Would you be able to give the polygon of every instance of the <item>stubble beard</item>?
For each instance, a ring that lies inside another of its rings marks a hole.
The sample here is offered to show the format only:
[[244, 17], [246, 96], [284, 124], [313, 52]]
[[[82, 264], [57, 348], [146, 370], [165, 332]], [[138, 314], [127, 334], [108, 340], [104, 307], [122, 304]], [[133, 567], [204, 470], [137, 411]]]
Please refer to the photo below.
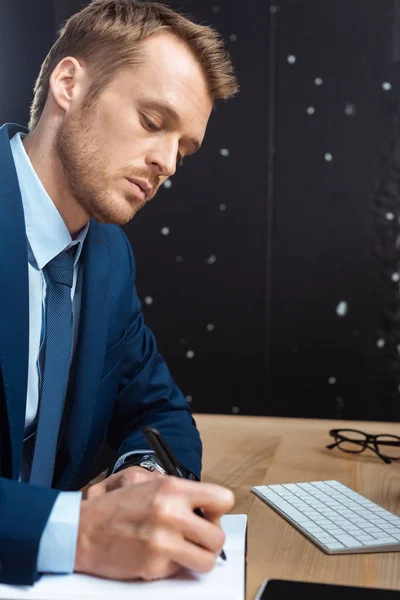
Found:
[[118, 225], [123, 225], [130, 221], [133, 217], [144, 204], [138, 207], [134, 206], [135, 198], [125, 194], [124, 211], [118, 198], [114, 203], [108, 189], [107, 168], [106, 161], [102, 158], [101, 150], [107, 143], [106, 139], [102, 139], [102, 132], [96, 128], [94, 116], [95, 107], [91, 106], [73, 114], [64, 120], [58, 132], [56, 139], [56, 152], [60, 162], [68, 190], [78, 205], [85, 211], [89, 218], [93, 218], [102, 223], [110, 223]]

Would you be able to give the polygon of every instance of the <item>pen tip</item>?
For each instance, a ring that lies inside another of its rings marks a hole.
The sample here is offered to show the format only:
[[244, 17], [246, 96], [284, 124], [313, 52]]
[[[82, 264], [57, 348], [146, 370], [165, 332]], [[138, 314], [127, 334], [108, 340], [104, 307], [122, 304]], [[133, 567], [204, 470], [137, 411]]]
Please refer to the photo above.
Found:
[[225, 550], [222, 550], [220, 556], [225, 562], [226, 560], [226, 555], [224, 551]]

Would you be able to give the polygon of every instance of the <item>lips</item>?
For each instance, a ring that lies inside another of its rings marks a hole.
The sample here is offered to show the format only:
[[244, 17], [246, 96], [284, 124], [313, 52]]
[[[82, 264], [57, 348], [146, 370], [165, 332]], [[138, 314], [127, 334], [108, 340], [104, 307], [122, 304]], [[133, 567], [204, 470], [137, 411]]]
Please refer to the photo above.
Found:
[[148, 199], [150, 195], [152, 188], [152, 186], [148, 183], [144, 181], [138, 179], [128, 178], [128, 181], [142, 192], [144, 196], [144, 199]]

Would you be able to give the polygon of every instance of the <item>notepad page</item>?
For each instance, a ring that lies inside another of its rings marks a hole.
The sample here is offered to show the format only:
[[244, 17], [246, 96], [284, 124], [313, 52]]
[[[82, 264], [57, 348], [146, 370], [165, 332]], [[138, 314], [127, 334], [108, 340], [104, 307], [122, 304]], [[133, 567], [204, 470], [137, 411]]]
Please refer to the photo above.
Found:
[[100, 598], [108, 596], [108, 600], [130, 599], [151, 600], [210, 600], [245, 600], [245, 555], [247, 515], [227, 515], [221, 518], [221, 523], [226, 535], [226, 541], [224, 547], [227, 558], [226, 563], [219, 558], [213, 570], [209, 573], [201, 575], [186, 571], [173, 578], [152, 582], [117, 582], [79, 574], [65, 575], [52, 575], [44, 576], [33, 587], [0, 585], [0, 599], [15, 600], [79, 600]]

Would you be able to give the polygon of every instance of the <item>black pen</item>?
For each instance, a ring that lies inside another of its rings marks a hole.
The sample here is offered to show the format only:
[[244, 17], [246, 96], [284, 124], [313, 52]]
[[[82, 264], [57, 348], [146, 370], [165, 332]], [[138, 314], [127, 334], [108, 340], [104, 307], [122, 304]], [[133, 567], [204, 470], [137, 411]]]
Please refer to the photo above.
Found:
[[[182, 474], [179, 470], [177, 461], [163, 436], [157, 429], [143, 426], [142, 431], [148, 442], [155, 453], [157, 458], [168, 475], [174, 476], [182, 478]], [[195, 508], [194, 510], [195, 514], [203, 518], [205, 518], [200, 508]], [[222, 549], [220, 556], [223, 560], [226, 560], [226, 556], [224, 550]]]

